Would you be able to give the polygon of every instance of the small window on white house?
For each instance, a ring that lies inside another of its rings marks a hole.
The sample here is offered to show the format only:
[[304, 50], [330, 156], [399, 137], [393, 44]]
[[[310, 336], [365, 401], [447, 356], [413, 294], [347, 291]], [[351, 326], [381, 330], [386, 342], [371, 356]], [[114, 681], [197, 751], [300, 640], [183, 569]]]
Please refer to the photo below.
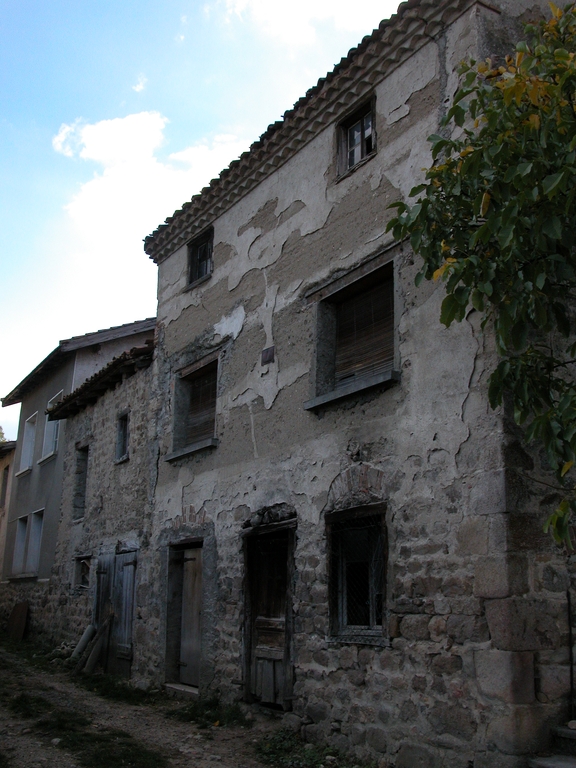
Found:
[[36, 574], [39, 566], [43, 525], [43, 510], [39, 510], [27, 516], [19, 518], [16, 522], [17, 526], [16, 531], [12, 571], [14, 575], [25, 574]]
[[[58, 420], [54, 420], [50, 421], [48, 415], [46, 415], [46, 420], [44, 434], [42, 457], [43, 459], [56, 453], [58, 448], [58, 444], [60, 423]], [[62, 398], [63, 392], [61, 391], [48, 401], [47, 410], [48, 411], [56, 405]]]
[[124, 413], [118, 417], [117, 424], [116, 458], [116, 461], [122, 461], [128, 459], [129, 447], [129, 413]]
[[32, 468], [34, 453], [36, 432], [37, 414], [36, 412], [25, 421], [21, 455], [20, 462], [20, 471]]
[[25, 554], [28, 517], [21, 517], [16, 522], [16, 532], [12, 570], [13, 574], [19, 574], [24, 572]]
[[10, 469], [10, 465], [6, 465], [3, 469], [2, 478], [2, 485], [0, 495], [0, 507], [4, 507], [6, 504], [8, 485]]
[[37, 573], [39, 564], [43, 524], [43, 511], [38, 511], [29, 516], [28, 523], [29, 530], [25, 566], [26, 573]]

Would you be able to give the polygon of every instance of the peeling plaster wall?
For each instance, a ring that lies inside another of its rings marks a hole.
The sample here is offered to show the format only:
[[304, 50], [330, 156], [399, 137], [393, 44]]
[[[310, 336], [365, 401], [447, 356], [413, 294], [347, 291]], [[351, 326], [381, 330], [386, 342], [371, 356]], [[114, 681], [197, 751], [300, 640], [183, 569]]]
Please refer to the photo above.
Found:
[[[490, 330], [482, 331], [477, 312], [448, 330], [438, 323], [443, 287], [433, 284], [414, 289], [417, 267], [408, 249], [394, 248], [396, 359], [402, 378], [396, 387], [366, 391], [312, 413], [302, 406], [313, 395], [317, 302], [305, 298], [307, 292], [345, 273], [391, 243], [385, 232], [389, 203], [407, 196], [431, 160], [426, 137], [435, 131], [457, 83], [456, 66], [465, 56], [495, 51], [514, 21], [477, 5], [449, 28], [445, 36], [430, 42], [375, 88], [377, 155], [338, 180], [336, 173], [336, 125], [325, 131], [214, 223], [214, 270], [210, 281], [187, 291], [186, 247], [175, 251], [159, 268], [158, 392], [172, 392], [175, 371], [220, 347], [216, 425], [219, 446], [169, 463], [162, 458], [172, 451], [172, 395], [158, 402], [159, 452], [155, 540], [158, 548], [209, 529], [217, 550], [214, 591], [206, 600], [206, 672], [202, 686], [232, 700], [243, 696], [245, 578], [241, 526], [261, 509], [284, 503], [297, 510], [293, 595], [295, 683], [291, 723], [311, 739], [325, 740], [363, 756], [385, 756], [397, 766], [512, 766], [524, 765], [524, 754], [541, 746], [547, 723], [558, 718], [566, 702], [566, 624], [562, 589], [567, 580], [561, 558], [547, 540], [538, 539], [539, 563], [533, 573], [523, 543], [510, 544], [506, 437], [501, 415], [490, 410], [486, 398], [487, 377], [496, 357]], [[379, 500], [385, 501], [390, 550], [388, 596], [390, 648], [348, 644], [329, 638], [326, 511]], [[260, 352], [275, 345], [275, 362], [261, 366]]]

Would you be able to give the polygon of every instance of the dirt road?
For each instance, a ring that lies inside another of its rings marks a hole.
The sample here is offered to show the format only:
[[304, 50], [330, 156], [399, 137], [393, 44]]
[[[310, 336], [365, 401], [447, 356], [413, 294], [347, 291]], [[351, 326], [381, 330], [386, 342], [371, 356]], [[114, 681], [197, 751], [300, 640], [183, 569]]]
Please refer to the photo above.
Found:
[[108, 700], [72, 682], [70, 674], [62, 669], [53, 672], [31, 666], [22, 657], [0, 648], [0, 768], [117, 768], [191, 768], [263, 768], [254, 753], [254, 743], [265, 733], [278, 728], [278, 722], [257, 715], [252, 727], [212, 725], [206, 729], [189, 722], [181, 722], [166, 714], [182, 708], [185, 702], [161, 697], [153, 704], [133, 704]]

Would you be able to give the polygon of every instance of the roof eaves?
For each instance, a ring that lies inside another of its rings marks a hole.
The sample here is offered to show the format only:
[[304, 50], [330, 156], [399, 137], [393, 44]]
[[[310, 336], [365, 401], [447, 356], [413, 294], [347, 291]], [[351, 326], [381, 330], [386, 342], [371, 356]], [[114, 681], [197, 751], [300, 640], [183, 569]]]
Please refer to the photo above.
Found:
[[104, 393], [118, 384], [127, 376], [131, 376], [138, 370], [149, 366], [152, 361], [154, 346], [151, 342], [142, 347], [135, 347], [115, 358], [107, 365], [84, 382], [75, 390], [64, 398], [46, 413], [50, 420], [61, 420], [75, 415], [88, 406], [96, 402]]
[[1, 399], [2, 406], [5, 407], [17, 404], [21, 402], [27, 393], [37, 386], [42, 378], [49, 372], [57, 368], [69, 357], [69, 353], [63, 351], [60, 344], [26, 376], [8, 395]]
[[256, 142], [197, 195], [195, 195], [145, 239], [144, 251], [158, 264], [201, 231], [291, 157], [324, 129], [341, 116], [342, 112], [369, 94], [377, 83], [427, 42], [435, 38], [450, 23], [474, 4], [488, 5], [480, 0], [410, 0], [400, 5], [396, 14], [384, 21], [328, 73], [289, 109], [284, 114], [283, 119], [270, 125]]

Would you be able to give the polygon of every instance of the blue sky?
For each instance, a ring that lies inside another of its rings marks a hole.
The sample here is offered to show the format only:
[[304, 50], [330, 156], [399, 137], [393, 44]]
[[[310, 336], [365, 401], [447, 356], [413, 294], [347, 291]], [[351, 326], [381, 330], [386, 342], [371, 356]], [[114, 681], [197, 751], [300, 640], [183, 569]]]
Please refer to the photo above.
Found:
[[[237, 156], [371, 30], [396, 10], [398, 0], [361, 0], [357, 4], [335, 0], [134, 0], [0, 0], [0, 289], [3, 314], [0, 377], [0, 395], [5, 395], [64, 338], [155, 315], [156, 269], [141, 249], [144, 238]], [[10, 440], [16, 437], [18, 406], [0, 410], [0, 422]]]

